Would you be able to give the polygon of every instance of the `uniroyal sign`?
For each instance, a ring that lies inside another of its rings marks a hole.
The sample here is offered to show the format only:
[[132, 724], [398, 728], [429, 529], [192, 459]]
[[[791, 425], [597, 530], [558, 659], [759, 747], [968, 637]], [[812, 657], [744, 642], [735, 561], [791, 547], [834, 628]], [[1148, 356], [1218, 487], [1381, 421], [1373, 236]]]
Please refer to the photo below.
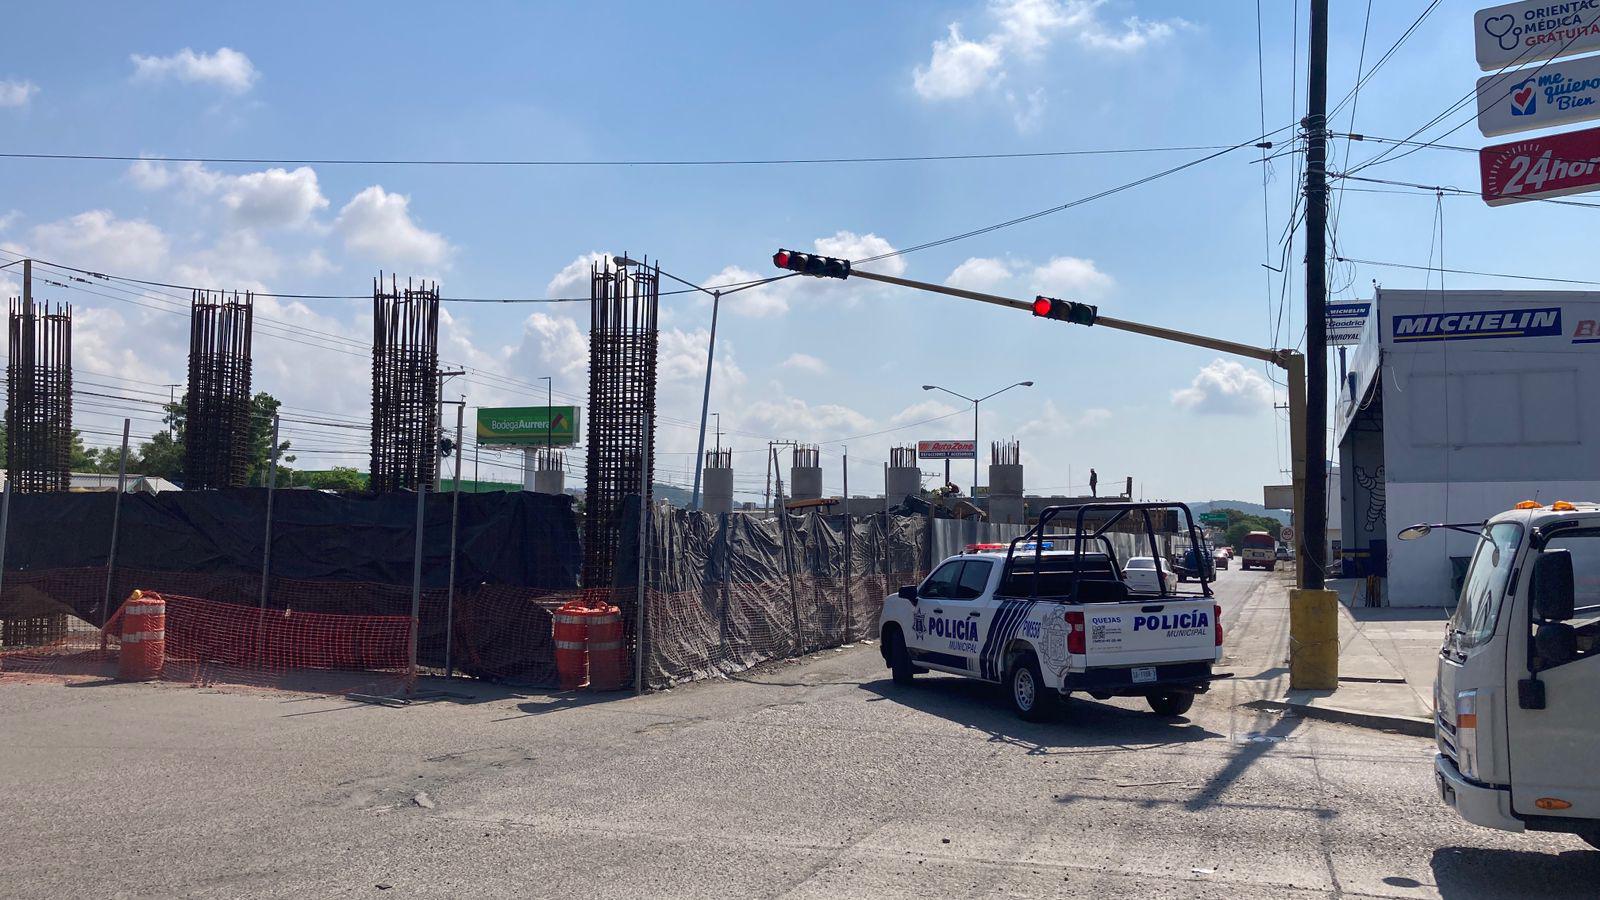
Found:
[[950, 440], [931, 440], [918, 442], [917, 454], [919, 459], [974, 459], [976, 455], [976, 445], [975, 441]]
[[1475, 14], [1474, 23], [1477, 62], [1482, 70], [1491, 71], [1557, 57], [1576, 55], [1600, 49], [1600, 0], [1569, 0], [1562, 2], [1547, 0], [1526, 0], [1480, 10]]
[[1592, 128], [1561, 134], [1531, 138], [1510, 143], [1485, 147], [1479, 151], [1483, 200], [1492, 206], [1590, 191], [1600, 188], [1600, 128]]

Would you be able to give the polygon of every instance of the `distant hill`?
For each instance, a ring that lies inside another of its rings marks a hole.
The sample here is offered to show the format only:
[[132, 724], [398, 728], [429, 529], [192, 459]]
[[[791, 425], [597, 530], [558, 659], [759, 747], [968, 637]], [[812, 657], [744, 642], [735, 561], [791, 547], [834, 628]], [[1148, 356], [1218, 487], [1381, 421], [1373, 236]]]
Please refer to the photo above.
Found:
[[1236, 509], [1244, 513], [1274, 518], [1287, 525], [1290, 520], [1289, 511], [1268, 509], [1258, 503], [1235, 500], [1211, 500], [1209, 501], [1192, 501], [1188, 504], [1192, 512], [1197, 516], [1202, 513], [1215, 509]]

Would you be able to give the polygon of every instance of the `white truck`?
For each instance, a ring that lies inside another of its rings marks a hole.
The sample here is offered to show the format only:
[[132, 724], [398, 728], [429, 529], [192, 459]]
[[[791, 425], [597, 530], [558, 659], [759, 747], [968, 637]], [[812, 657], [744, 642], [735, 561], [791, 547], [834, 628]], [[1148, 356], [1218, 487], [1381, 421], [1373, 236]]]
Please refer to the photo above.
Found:
[[[1155, 714], [1181, 716], [1218, 675], [1212, 672], [1222, 653], [1221, 607], [1214, 602], [1208, 580], [1183, 593], [1171, 571], [1155, 573], [1151, 590], [1136, 590], [1125, 577], [1107, 533], [1125, 519], [1144, 526], [1151, 556], [1159, 558], [1156, 522], [1176, 522], [1175, 511], [1184, 515], [1192, 547], [1200, 545], [1191, 515], [1183, 504], [1094, 503], [1044, 509], [1038, 526], [1008, 545], [977, 545], [940, 563], [920, 585], [906, 586], [885, 600], [880, 620], [880, 649], [896, 683], [909, 684], [915, 674], [935, 670], [1001, 684], [1012, 709], [1024, 719], [1039, 719], [1075, 691], [1103, 700], [1115, 696], [1144, 696]], [[1071, 532], [1052, 534], [1051, 524], [1071, 520]]]
[[1439, 656], [1435, 687], [1436, 783], [1441, 799], [1471, 823], [1504, 830], [1571, 833], [1600, 849], [1600, 653], [1600, 505], [1527, 501], [1482, 523], [1419, 525], [1404, 529], [1399, 538], [1412, 541], [1439, 527], [1477, 533], [1479, 540], [1464, 579], [1461, 596]]

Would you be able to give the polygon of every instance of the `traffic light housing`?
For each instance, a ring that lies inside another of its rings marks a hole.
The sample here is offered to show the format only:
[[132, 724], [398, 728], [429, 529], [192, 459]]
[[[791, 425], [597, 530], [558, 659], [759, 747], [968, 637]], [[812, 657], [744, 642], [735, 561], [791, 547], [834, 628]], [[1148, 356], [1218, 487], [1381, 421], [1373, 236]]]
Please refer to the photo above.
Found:
[[1097, 307], [1093, 305], [1040, 296], [1036, 297], [1032, 309], [1034, 316], [1059, 320], [1092, 327], [1097, 317]]
[[827, 257], [811, 253], [805, 253], [781, 249], [773, 255], [774, 265], [779, 268], [815, 277], [825, 277], [843, 279], [849, 278], [851, 270], [850, 260]]

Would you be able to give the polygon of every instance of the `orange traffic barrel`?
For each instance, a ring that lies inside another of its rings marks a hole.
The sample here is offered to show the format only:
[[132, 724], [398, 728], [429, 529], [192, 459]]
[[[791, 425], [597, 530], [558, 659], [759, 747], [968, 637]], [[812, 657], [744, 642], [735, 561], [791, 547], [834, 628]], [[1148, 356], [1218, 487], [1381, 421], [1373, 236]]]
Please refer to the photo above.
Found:
[[581, 601], [573, 600], [558, 608], [552, 616], [556, 663], [560, 688], [564, 690], [572, 690], [585, 686], [589, 676], [589, 659], [587, 646], [589, 611]]
[[623, 628], [620, 610], [615, 606], [608, 605], [597, 609], [589, 609], [587, 645], [589, 656], [590, 688], [597, 690], [618, 690], [622, 688], [625, 675], [624, 668]]
[[163, 668], [165, 652], [165, 631], [166, 603], [159, 595], [135, 593], [124, 605], [121, 611], [121, 624], [118, 680], [143, 681], [159, 678]]

